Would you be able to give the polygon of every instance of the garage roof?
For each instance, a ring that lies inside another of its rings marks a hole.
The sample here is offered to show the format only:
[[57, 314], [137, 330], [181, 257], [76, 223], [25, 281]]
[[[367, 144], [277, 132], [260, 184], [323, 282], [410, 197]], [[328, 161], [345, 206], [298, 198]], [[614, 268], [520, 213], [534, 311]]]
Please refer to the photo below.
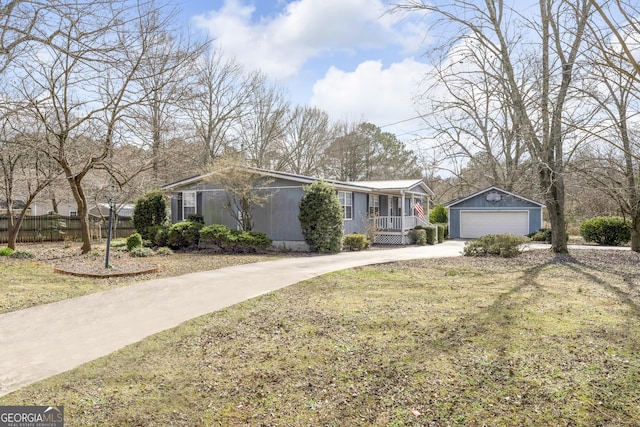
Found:
[[484, 193], [487, 193], [491, 191], [498, 191], [519, 199], [533, 204], [543, 208], [546, 206], [541, 203], [524, 197], [516, 194], [495, 186], [491, 186], [475, 193], [453, 201], [444, 206], [448, 208], [454, 207], [459, 204], [465, 201], [475, 197]]

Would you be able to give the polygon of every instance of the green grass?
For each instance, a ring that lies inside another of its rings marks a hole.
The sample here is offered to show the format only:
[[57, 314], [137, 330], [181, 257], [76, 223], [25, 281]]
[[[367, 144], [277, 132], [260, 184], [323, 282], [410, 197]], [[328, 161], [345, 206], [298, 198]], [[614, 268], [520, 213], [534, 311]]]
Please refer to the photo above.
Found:
[[0, 398], [0, 404], [64, 404], [68, 426], [211, 426], [321, 426], [549, 426], [640, 425], [640, 319], [637, 264], [616, 265], [609, 260], [553, 259], [550, 253], [510, 260], [468, 258], [414, 261], [355, 269], [322, 276], [202, 317], [68, 372]]

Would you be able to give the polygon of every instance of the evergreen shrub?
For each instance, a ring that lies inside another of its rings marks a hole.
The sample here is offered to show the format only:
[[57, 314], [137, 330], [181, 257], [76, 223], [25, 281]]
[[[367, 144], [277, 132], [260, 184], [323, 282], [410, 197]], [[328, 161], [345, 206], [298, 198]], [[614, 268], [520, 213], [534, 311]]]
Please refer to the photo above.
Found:
[[631, 237], [631, 230], [629, 222], [619, 217], [596, 217], [583, 222], [580, 227], [580, 233], [586, 242], [594, 242], [599, 245], [616, 246], [630, 241]]
[[132, 233], [126, 240], [126, 245], [129, 252], [138, 247], [141, 247], [143, 242], [142, 240], [142, 236], [138, 233]]
[[299, 219], [305, 240], [312, 252], [327, 253], [336, 253], [341, 251], [343, 234], [343, 211], [334, 188], [321, 180], [304, 187], [305, 191], [299, 205]]
[[163, 193], [159, 190], [153, 190], [148, 192], [137, 200], [134, 207], [132, 222], [136, 230], [144, 239], [153, 240], [151, 233], [151, 227], [165, 225], [167, 221], [167, 208], [166, 199]]
[[169, 229], [167, 237], [167, 245], [173, 249], [184, 249], [198, 246], [200, 236], [199, 233], [204, 226], [198, 222], [184, 221], [172, 225]]

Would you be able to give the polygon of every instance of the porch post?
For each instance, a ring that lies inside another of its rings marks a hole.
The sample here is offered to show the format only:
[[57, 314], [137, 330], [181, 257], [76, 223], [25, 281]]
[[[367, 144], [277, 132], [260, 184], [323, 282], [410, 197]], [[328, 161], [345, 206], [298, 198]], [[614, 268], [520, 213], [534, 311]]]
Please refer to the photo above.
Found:
[[405, 214], [406, 216], [405, 207], [405, 197], [404, 191], [401, 191], [401, 207], [400, 212], [401, 216], [400, 221], [401, 219], [401, 244], [405, 245]]

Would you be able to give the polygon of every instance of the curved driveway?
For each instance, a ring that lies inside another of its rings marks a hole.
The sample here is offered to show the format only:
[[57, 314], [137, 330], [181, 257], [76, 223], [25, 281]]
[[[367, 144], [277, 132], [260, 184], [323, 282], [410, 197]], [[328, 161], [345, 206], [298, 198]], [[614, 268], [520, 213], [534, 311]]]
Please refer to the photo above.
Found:
[[464, 243], [460, 241], [448, 241], [434, 246], [414, 246], [392, 249], [348, 252], [332, 255], [290, 258], [232, 267], [155, 280], [0, 315], [0, 396], [53, 375], [69, 370], [81, 364], [98, 358], [151, 335], [176, 326], [183, 322], [257, 296], [325, 273], [364, 265], [422, 258], [452, 257], [461, 255]]

